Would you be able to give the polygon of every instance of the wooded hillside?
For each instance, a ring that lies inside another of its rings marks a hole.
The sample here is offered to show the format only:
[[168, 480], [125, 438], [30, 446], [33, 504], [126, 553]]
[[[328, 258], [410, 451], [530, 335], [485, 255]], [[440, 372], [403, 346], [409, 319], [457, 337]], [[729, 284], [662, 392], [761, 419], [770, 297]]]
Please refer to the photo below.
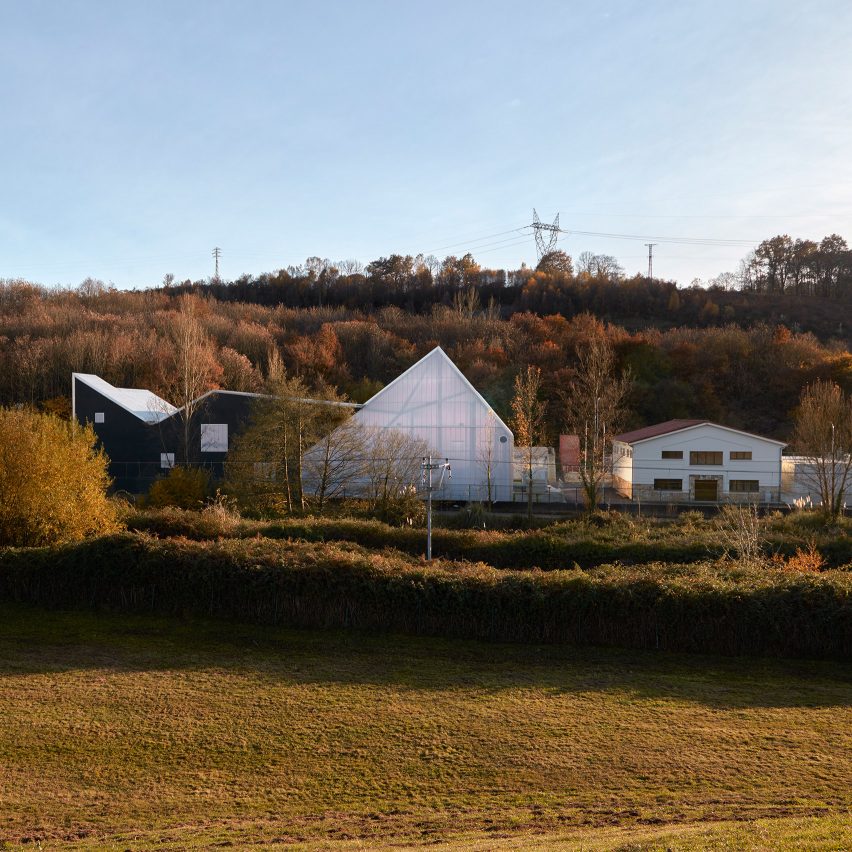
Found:
[[[613, 344], [620, 368], [629, 368], [632, 379], [628, 427], [676, 417], [704, 417], [772, 436], [789, 437], [791, 415], [804, 385], [816, 378], [830, 378], [852, 388], [852, 361], [846, 341], [791, 330], [795, 302], [784, 303], [787, 325], [761, 319], [762, 294], [680, 290], [666, 283], [612, 282], [572, 279], [576, 292], [585, 294], [581, 313], [541, 301], [524, 310], [501, 309], [475, 289], [456, 289], [452, 298], [410, 311], [392, 305], [369, 310], [341, 306], [295, 307], [240, 301], [247, 283], [198, 285], [200, 296], [175, 287], [146, 291], [117, 291], [89, 282], [75, 290], [50, 290], [22, 282], [0, 282], [0, 404], [26, 403], [68, 412], [71, 371], [92, 372], [119, 386], [147, 388], [166, 395], [175, 356], [172, 332], [182, 301], [192, 302], [204, 332], [209, 385], [247, 391], [260, 389], [272, 350], [279, 351], [288, 370], [313, 387], [326, 382], [362, 402], [436, 345], [441, 345], [502, 416], [507, 415], [514, 377], [528, 363], [542, 368], [551, 437], [563, 428], [557, 397], [573, 376], [578, 352], [595, 336], [605, 335]], [[723, 304], [712, 324], [696, 327], [675, 324], [684, 303]], [[667, 329], [642, 322], [641, 304], [662, 299], [673, 318]], [[592, 316], [588, 309], [610, 318], [617, 300], [632, 323], [630, 328]], [[817, 300], [837, 326], [843, 315], [835, 302]], [[522, 288], [529, 294], [551, 275], [535, 273]], [[744, 305], [723, 322], [728, 296]], [[613, 293], [597, 306], [591, 293]], [[635, 306], [630, 308], [631, 294], [638, 294]]]

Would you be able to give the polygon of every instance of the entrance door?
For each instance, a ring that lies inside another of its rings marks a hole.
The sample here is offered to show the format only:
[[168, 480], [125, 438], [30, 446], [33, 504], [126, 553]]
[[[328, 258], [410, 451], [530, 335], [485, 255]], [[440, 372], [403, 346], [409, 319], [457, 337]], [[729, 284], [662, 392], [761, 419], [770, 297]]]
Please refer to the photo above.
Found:
[[704, 501], [715, 502], [718, 498], [718, 480], [714, 479], [705, 479], [701, 480], [695, 480], [694, 486], [695, 498], [696, 501]]

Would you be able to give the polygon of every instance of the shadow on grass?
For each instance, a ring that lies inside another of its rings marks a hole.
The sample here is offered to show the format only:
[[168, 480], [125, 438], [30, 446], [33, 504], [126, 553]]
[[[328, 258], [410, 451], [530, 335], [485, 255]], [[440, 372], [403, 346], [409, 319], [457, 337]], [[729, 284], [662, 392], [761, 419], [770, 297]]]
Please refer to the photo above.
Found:
[[555, 694], [605, 691], [624, 694], [626, 698], [686, 701], [718, 709], [852, 706], [852, 670], [843, 664], [813, 661], [717, 657], [692, 654], [600, 648], [504, 644], [422, 637], [372, 635], [360, 632], [297, 630], [216, 621], [59, 611], [7, 604], [0, 605], [0, 678], [84, 670], [108, 670], [117, 672], [222, 669], [295, 684], [351, 684], [414, 690], [497, 692], [505, 690], [538, 690]]

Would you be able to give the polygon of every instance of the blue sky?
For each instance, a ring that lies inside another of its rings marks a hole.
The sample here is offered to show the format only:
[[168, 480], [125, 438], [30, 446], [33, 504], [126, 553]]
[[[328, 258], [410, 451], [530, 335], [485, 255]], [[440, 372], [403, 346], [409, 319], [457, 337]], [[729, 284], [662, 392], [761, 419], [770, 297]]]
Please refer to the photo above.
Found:
[[[685, 283], [735, 269], [747, 246], [665, 244], [665, 236], [754, 241], [782, 232], [814, 239], [835, 231], [852, 240], [852, 4], [845, 2], [485, 2], [55, 2], [0, 0], [0, 276], [74, 285], [90, 275], [123, 287], [156, 285], [167, 272], [194, 279], [212, 274], [212, 246], [222, 247], [222, 277], [280, 268], [314, 255], [367, 261], [394, 252], [473, 253], [483, 265], [515, 267], [536, 261], [533, 237], [505, 232], [530, 222], [534, 206], [545, 221], [559, 212], [567, 230], [654, 237], [656, 274]], [[630, 272], [646, 269], [644, 241], [569, 234], [559, 246], [575, 256], [583, 250], [614, 254]]]

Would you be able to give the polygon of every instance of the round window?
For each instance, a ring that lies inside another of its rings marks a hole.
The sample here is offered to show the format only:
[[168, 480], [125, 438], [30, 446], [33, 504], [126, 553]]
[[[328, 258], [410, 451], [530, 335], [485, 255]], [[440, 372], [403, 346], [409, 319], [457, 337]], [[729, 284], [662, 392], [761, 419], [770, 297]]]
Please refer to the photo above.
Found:
[[500, 439], [500, 443], [506, 443], [507, 441], [507, 437], [505, 436], [501, 436]]

